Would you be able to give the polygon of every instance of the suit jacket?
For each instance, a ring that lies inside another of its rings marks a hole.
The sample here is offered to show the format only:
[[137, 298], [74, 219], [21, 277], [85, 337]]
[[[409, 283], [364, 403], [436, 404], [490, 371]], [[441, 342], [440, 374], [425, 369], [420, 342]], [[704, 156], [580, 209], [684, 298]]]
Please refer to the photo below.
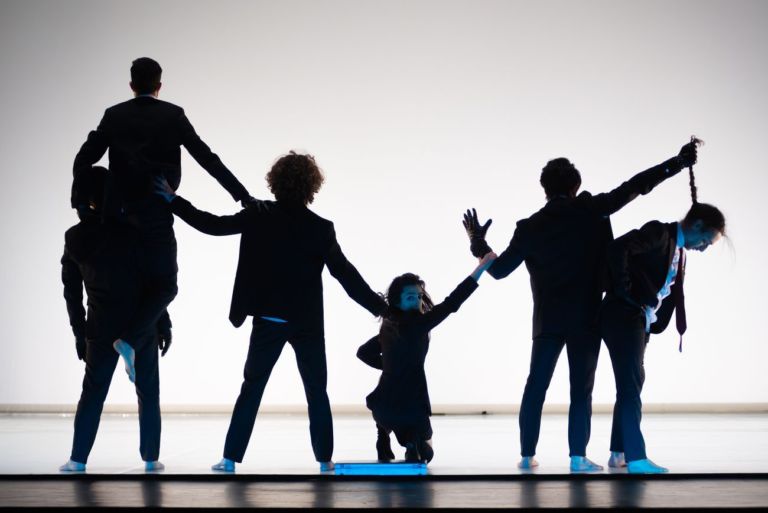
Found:
[[333, 223], [319, 216], [302, 205], [292, 205], [274, 201], [260, 201], [234, 215], [217, 216], [197, 209], [178, 195], [171, 203], [172, 211], [192, 227], [211, 235], [241, 234], [239, 257], [229, 318], [235, 327], [240, 326], [248, 315], [276, 317], [290, 322], [307, 323], [323, 328], [322, 270], [325, 266], [340, 283], [350, 297], [374, 315], [381, 315], [386, 308], [386, 302], [369, 287], [357, 270], [346, 258], [337, 242]]
[[[86, 339], [111, 343], [121, 335], [127, 324], [133, 320], [139, 302], [142, 298], [138, 270], [135, 265], [137, 236], [133, 229], [122, 224], [104, 225], [96, 218], [88, 218], [65, 232], [65, 248], [61, 261], [65, 300], [73, 333], [78, 340]], [[146, 328], [137, 335], [145, 335], [154, 331], [162, 333], [170, 331], [171, 323], [168, 313], [164, 310], [155, 328]], [[87, 295], [87, 316], [83, 304], [83, 284]]]
[[[75, 158], [74, 165], [74, 174], [77, 181], [79, 171], [98, 162], [109, 147], [109, 200], [111, 209], [118, 205], [145, 200], [152, 192], [151, 175], [163, 174], [174, 189], [178, 188], [181, 178], [180, 146], [184, 146], [193, 158], [230, 193], [235, 200], [239, 201], [249, 197], [247, 190], [225, 166], [196, 133], [181, 107], [144, 95], [116, 105], [107, 109], [96, 130], [91, 132]], [[72, 207], [77, 208], [76, 201], [73, 185]]]
[[358, 355], [362, 354], [365, 361], [375, 367], [377, 363], [381, 362], [382, 373], [377, 387], [366, 397], [366, 405], [371, 409], [376, 420], [389, 427], [409, 423], [431, 414], [431, 407], [424, 368], [425, 359], [429, 348], [429, 332], [451, 314], [457, 311], [461, 305], [478, 287], [477, 282], [469, 276], [442, 302], [424, 314], [417, 312], [405, 312], [396, 319], [385, 319], [382, 323], [378, 337], [370, 340], [359, 349]]
[[[677, 246], [677, 223], [662, 223], [658, 221], [650, 221], [640, 228], [629, 232], [618, 238], [608, 246], [607, 258], [610, 280], [610, 286], [605, 301], [628, 299], [637, 305], [657, 306], [658, 300], [657, 294], [665, 283]], [[682, 274], [678, 275], [672, 287], [672, 293], [663, 300], [660, 309], [656, 312], [657, 320], [651, 326], [651, 333], [662, 333], [668, 325], [675, 307], [674, 298], [677, 289], [684, 278], [684, 268]]]
[[[496, 279], [505, 278], [524, 261], [529, 272], [534, 305], [533, 310], [533, 337], [546, 333], [564, 334], [595, 329], [605, 283], [604, 256], [607, 246], [613, 237], [609, 216], [617, 211], [641, 194], [646, 194], [664, 180], [680, 171], [676, 159], [670, 160], [640, 173], [610, 192], [593, 195], [586, 191], [573, 198], [553, 198], [540, 210], [528, 218], [519, 221], [509, 245], [487, 270]], [[490, 251], [487, 245], [484, 251]]]

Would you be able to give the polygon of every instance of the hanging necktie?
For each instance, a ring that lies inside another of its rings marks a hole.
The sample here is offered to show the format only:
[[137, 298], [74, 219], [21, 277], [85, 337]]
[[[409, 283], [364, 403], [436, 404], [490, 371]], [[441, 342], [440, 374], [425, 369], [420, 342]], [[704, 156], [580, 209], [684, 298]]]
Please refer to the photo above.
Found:
[[675, 307], [676, 321], [676, 326], [677, 330], [680, 335], [679, 350], [682, 353], [682, 338], [687, 328], [686, 313], [685, 314], [684, 294], [683, 287], [685, 266], [684, 264], [685, 254], [682, 247], [679, 250], [678, 268], [672, 292]]

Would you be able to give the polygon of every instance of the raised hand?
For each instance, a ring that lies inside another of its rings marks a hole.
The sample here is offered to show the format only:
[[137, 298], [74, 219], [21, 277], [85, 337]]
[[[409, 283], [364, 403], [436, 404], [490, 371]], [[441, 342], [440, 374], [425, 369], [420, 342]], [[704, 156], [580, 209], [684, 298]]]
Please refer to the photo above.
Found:
[[681, 167], [682, 168], [693, 166], [697, 161], [697, 147], [704, 142], [694, 136], [692, 136], [691, 141], [682, 147], [677, 157]]
[[484, 238], [492, 222], [490, 218], [483, 226], [479, 223], [475, 209], [470, 209], [464, 215], [463, 224], [468, 236], [470, 240], [470, 249], [473, 256], [480, 257], [491, 251], [491, 250]]
[[486, 271], [493, 263], [497, 257], [497, 255], [491, 251], [486, 253], [483, 257], [479, 259], [479, 263], [471, 275], [473, 279], [477, 281], [484, 271]]

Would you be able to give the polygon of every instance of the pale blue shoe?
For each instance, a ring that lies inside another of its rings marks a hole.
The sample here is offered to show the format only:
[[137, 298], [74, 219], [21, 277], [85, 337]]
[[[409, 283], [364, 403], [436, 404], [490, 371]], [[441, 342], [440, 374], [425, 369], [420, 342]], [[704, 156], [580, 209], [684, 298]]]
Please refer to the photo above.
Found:
[[571, 472], [595, 472], [602, 471], [603, 467], [595, 463], [584, 456], [570, 456], [570, 468]]
[[335, 467], [333, 461], [330, 461], [326, 462], [320, 462], [320, 471], [323, 472], [327, 472], [334, 471]]
[[612, 451], [608, 461], [608, 467], [613, 468], [624, 468], [628, 465], [625, 460], [625, 456], [623, 452], [618, 452]]
[[655, 474], [668, 473], [669, 471], [667, 468], [657, 465], [648, 459], [631, 461], [627, 462], [627, 469], [630, 474]]
[[165, 468], [164, 464], [158, 461], [148, 461], [146, 462], [145, 463], [145, 470], [146, 472], [150, 472], [163, 471]]
[[222, 460], [216, 464], [211, 467], [213, 471], [226, 472], [230, 472], [230, 473], [235, 471], [235, 462], [226, 458], [222, 458]]
[[532, 456], [528, 457], [522, 457], [520, 461], [517, 465], [518, 468], [522, 470], [532, 470], [539, 465], [538, 461]]
[[118, 354], [123, 358], [125, 365], [125, 369], [131, 382], [135, 384], [135, 351], [128, 343], [121, 339], [117, 339], [113, 344], [113, 347]]
[[63, 465], [59, 467], [59, 472], [85, 472], [86, 468], [86, 464], [74, 461], [70, 459]]

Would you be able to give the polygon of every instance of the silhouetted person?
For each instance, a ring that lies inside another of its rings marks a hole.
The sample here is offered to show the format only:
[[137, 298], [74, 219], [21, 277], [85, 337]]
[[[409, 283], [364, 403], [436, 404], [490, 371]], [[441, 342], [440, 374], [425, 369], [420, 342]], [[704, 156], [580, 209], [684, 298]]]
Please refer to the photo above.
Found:
[[642, 412], [641, 394], [645, 378], [644, 353], [651, 334], [659, 334], [667, 328], [674, 311], [682, 349], [682, 335], [687, 327], [685, 315], [683, 286], [685, 271], [686, 250], [704, 251], [725, 234], [725, 218], [715, 206], [697, 202], [693, 173], [690, 169], [693, 204], [681, 222], [667, 223], [652, 221], [618, 238], [609, 245], [607, 253], [607, 265], [610, 276], [610, 285], [603, 301], [600, 316], [601, 331], [611, 358], [617, 391], [612, 426], [609, 467], [627, 466], [630, 473], [664, 473], [669, 471], [647, 458], [644, 440], [640, 427]]
[[377, 427], [377, 453], [379, 461], [388, 461], [395, 458], [389, 447], [389, 433], [393, 431], [400, 445], [406, 448], [405, 461], [429, 463], [434, 455], [431, 440], [433, 433], [430, 420], [432, 413], [424, 366], [430, 343], [430, 331], [445, 320], [449, 315], [456, 312], [466, 299], [477, 289], [480, 277], [497, 256], [489, 252], [482, 258], [477, 266], [467, 278], [462, 281], [442, 303], [435, 306], [425, 289], [425, 283], [415, 274], [407, 273], [394, 278], [387, 291], [388, 309], [384, 315], [378, 337], [371, 339], [360, 347], [357, 354], [360, 359], [373, 367], [383, 369], [377, 387], [366, 397], [366, 404], [371, 411]]
[[[110, 218], [102, 219], [101, 212], [106, 170], [100, 166], [82, 172], [75, 195], [86, 207], [78, 211], [81, 221], [66, 232], [64, 254], [61, 260], [65, 299], [70, 321], [75, 338], [78, 358], [85, 361], [86, 365], [81, 396], [75, 417], [73, 446], [70, 460], [61, 467], [62, 471], [84, 471], [98, 428], [103, 406], [119, 356], [112, 347], [112, 343], [135, 313], [144, 296], [138, 279], [137, 254], [140, 250], [139, 239], [135, 229]], [[147, 470], [160, 470], [163, 466], [158, 462], [161, 426], [159, 396], [158, 347], [165, 353], [171, 344], [171, 321], [164, 310], [158, 322], [139, 333], [135, 341], [135, 383], [139, 406], [140, 440], [140, 453]], [[83, 284], [87, 295], [87, 315], [83, 305]]]
[[370, 289], [357, 270], [345, 257], [336, 239], [333, 223], [318, 216], [307, 208], [324, 179], [312, 156], [291, 153], [277, 160], [267, 175], [267, 182], [277, 201], [260, 201], [235, 215], [219, 217], [196, 209], [165, 184], [160, 185], [174, 213], [196, 229], [212, 235], [241, 234], [240, 251], [229, 319], [235, 327], [240, 326], [249, 315], [253, 316], [253, 328], [241, 391], [235, 405], [224, 449], [224, 460], [213, 466], [214, 470], [234, 471], [234, 462], [241, 462], [250, 438], [265, 385], [285, 343], [290, 343], [294, 349], [308, 404], [312, 445], [316, 460], [321, 463], [321, 470], [332, 470], [333, 436], [331, 410], [326, 390], [327, 376], [324, 333], [322, 283], [321, 275], [324, 267], [338, 280], [352, 299], [376, 316], [381, 315], [386, 307], [384, 300]]
[[[245, 204], [251, 199], [246, 189], [198, 136], [182, 108], [158, 99], [162, 70], [156, 61], [145, 57], [132, 61], [130, 86], [134, 93], [134, 98], [107, 109], [96, 130], [91, 132], [75, 158], [73, 190], [81, 173], [100, 160], [109, 148], [109, 168], [105, 209], [105, 215], [116, 216], [138, 229], [144, 250], [140, 253], [141, 273], [147, 297], [133, 318], [118, 335], [115, 347], [129, 363], [131, 350], [138, 333], [157, 321], [161, 313], [177, 294], [176, 242], [173, 230], [173, 217], [166, 203], [152, 192], [152, 176], [163, 175], [175, 190], [179, 186], [181, 178], [180, 147], [184, 146], [193, 158], [230, 193], [235, 200]], [[72, 208], [83, 208], [72, 194]]]
[[[552, 160], [542, 169], [540, 181], [547, 198], [546, 205], [530, 217], [519, 221], [509, 245], [488, 270], [489, 274], [497, 279], [505, 278], [524, 261], [529, 272], [533, 299], [533, 343], [529, 375], [523, 396], [519, 417], [522, 458], [518, 466], [526, 470], [539, 464], [534, 458], [540, 430], [541, 414], [546, 392], [562, 349], [567, 348], [570, 379], [570, 401], [568, 434], [572, 471], [595, 471], [603, 468], [586, 458], [586, 447], [590, 437], [592, 392], [600, 345], [597, 317], [604, 287], [604, 256], [607, 244], [613, 239], [609, 216], [640, 195], [649, 193], [655, 186], [696, 161], [696, 144], [686, 144], [679, 155], [636, 175], [612, 191], [594, 196], [585, 191], [577, 195], [582, 180], [578, 171], [565, 157]], [[472, 254], [482, 256], [491, 250], [484, 238], [490, 221], [481, 226], [474, 211], [467, 211], [464, 223], [471, 241]]]

